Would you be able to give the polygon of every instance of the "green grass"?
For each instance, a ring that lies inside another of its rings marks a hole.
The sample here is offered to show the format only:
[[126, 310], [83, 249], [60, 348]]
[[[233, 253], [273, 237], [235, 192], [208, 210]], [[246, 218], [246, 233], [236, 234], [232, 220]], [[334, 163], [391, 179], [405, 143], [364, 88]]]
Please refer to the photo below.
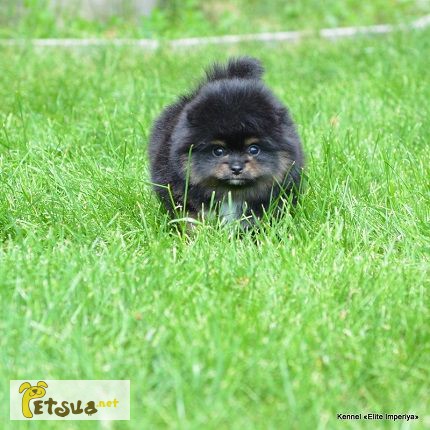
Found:
[[[111, 17], [91, 19], [79, 15], [80, 8], [73, 5], [73, 0], [68, 0], [66, 7], [54, 9], [49, 6], [51, 0], [25, 0], [20, 8], [18, 0], [2, 0], [0, 7], [0, 37], [124, 37], [167, 38], [208, 35], [257, 33], [267, 31], [281, 31], [355, 25], [405, 22], [430, 13], [430, 0], [374, 0], [370, 1], [354, 0], [265, 0], [212, 0], [208, 1], [196, 0], [168, 0], [159, 2], [161, 7], [155, 8], [149, 17], [138, 17], [125, 7], [122, 14]], [[127, 0], [122, 0], [123, 4], [127, 5]]]
[[[10, 422], [8, 418], [8, 379], [132, 379], [132, 421], [114, 423], [113, 429], [260, 429], [429, 428], [430, 315], [428, 291], [430, 284], [430, 118], [429, 31], [329, 43], [314, 39], [298, 45], [246, 45], [190, 51], [145, 53], [139, 50], [106, 48], [80, 50], [0, 48], [0, 284], [2, 348], [0, 358], [2, 429], [102, 429], [97, 423]], [[232, 237], [229, 229], [203, 224], [189, 240], [172, 232], [148, 182], [146, 147], [150, 125], [162, 108], [197, 80], [208, 62], [244, 53], [260, 57], [267, 68], [266, 81], [290, 107], [304, 142], [307, 156], [307, 189], [295, 214], [262, 229], [257, 239]], [[421, 419], [409, 427], [397, 422], [340, 422], [335, 419], [338, 412], [416, 413]]]

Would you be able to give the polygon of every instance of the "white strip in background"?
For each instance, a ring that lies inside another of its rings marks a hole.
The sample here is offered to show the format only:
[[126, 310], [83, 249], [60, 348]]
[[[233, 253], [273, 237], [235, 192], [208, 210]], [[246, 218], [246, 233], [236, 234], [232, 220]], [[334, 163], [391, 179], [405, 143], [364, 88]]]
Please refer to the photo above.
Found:
[[232, 45], [244, 42], [296, 42], [308, 37], [314, 36], [318, 36], [324, 39], [334, 40], [342, 38], [353, 37], [364, 35], [372, 35], [385, 34], [400, 31], [408, 31], [414, 29], [422, 29], [430, 26], [430, 15], [426, 15], [408, 24], [400, 24], [396, 25], [386, 24], [366, 26], [328, 28], [317, 31], [293, 31], [236, 35], [185, 38], [162, 41], [151, 39], [141, 39], [121, 38], [109, 39], [105, 38], [67, 39], [0, 39], [0, 46], [13, 46], [30, 44], [37, 47], [66, 47], [109, 46], [133, 46], [149, 50], [154, 50], [163, 46], [174, 48], [192, 47], [210, 45]]

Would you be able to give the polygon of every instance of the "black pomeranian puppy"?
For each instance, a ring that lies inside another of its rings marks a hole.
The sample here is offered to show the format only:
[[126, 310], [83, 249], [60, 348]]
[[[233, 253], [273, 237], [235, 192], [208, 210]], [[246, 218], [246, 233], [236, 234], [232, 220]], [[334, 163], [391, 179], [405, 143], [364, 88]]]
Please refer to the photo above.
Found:
[[237, 219], [249, 219], [252, 224], [253, 217], [261, 217], [272, 201], [277, 201], [278, 208], [291, 195], [290, 201], [295, 202], [300, 183], [303, 164], [303, 154], [300, 139], [287, 109], [264, 84], [261, 79], [264, 69], [258, 60], [248, 57], [233, 58], [224, 66], [216, 64], [206, 71], [206, 79], [192, 92], [166, 108], [155, 122], [150, 139], [149, 150], [151, 176], [157, 193], [171, 213], [180, 211], [188, 217], [199, 218], [210, 212], [228, 220]]

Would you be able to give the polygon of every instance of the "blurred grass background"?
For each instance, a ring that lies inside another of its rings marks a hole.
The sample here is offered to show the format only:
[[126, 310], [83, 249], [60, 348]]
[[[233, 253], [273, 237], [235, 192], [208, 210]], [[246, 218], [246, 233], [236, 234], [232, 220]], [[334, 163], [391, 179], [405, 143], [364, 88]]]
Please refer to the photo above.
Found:
[[255, 0], [211, 0], [207, 1], [195, 0], [2, 0], [0, 4], [0, 37], [115, 37], [166, 38], [230, 34], [244, 34], [249, 33], [357, 25], [405, 22], [430, 12], [430, 0], [375, 0], [371, 1], [351, 0], [290, 0], [286, 1], [278, 0], [263, 1]]

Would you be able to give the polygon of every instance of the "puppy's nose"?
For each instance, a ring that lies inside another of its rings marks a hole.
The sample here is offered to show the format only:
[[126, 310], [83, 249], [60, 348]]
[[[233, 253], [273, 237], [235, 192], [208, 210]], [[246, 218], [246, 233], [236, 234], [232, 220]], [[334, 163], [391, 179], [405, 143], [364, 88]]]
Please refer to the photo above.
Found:
[[231, 170], [234, 175], [239, 175], [243, 170], [243, 165], [240, 163], [236, 163], [238, 162], [234, 163], [230, 166]]
[[36, 394], [38, 390], [37, 388], [32, 390], [34, 394], [35, 393]]

